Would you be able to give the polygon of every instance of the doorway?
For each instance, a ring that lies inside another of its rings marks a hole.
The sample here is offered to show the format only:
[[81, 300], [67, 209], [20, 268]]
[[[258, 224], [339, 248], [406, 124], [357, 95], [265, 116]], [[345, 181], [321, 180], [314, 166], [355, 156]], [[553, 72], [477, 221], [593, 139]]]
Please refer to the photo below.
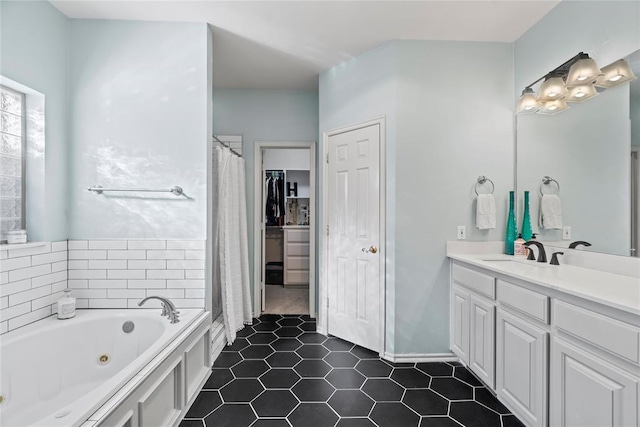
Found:
[[321, 285], [322, 303], [320, 307], [321, 328], [325, 332], [384, 355], [385, 281], [385, 184], [385, 135], [384, 118], [323, 133], [326, 165], [323, 174], [323, 217], [327, 235], [323, 237], [323, 263]]
[[307, 314], [315, 318], [316, 269], [315, 228], [317, 212], [315, 207], [316, 189], [316, 177], [315, 142], [275, 142], [257, 141], [255, 145], [254, 222], [254, 313], [261, 314]]

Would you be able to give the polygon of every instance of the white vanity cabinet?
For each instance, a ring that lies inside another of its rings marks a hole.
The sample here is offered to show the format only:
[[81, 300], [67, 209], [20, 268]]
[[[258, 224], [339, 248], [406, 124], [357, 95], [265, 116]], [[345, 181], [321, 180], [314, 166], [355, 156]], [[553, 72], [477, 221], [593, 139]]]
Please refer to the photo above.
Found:
[[495, 360], [495, 278], [484, 274], [455, 264], [452, 269], [453, 283], [451, 297], [451, 347], [453, 352], [486, 384], [493, 389], [495, 378], [494, 368]]

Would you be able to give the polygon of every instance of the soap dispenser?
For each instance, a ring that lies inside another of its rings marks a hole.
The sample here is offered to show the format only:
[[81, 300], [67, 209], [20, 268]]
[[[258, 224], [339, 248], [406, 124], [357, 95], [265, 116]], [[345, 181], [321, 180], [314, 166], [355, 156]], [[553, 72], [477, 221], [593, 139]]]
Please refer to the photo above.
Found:
[[57, 319], [67, 319], [75, 317], [76, 313], [76, 299], [71, 296], [71, 289], [64, 289], [64, 296], [57, 301]]
[[517, 256], [523, 256], [523, 257], [527, 255], [527, 248], [525, 245], [525, 241], [521, 233], [520, 233], [514, 243], [514, 255]]

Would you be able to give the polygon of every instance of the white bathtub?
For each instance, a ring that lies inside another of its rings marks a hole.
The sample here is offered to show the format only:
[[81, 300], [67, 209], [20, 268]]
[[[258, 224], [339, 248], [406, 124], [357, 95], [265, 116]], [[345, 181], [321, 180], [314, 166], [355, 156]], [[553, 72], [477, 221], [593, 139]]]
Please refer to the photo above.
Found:
[[[79, 310], [75, 318], [67, 320], [57, 320], [54, 316], [0, 336], [0, 394], [3, 400], [0, 404], [0, 423], [2, 427], [51, 426], [80, 426], [106, 403], [114, 401], [114, 395], [136, 379], [141, 371], [149, 371], [150, 362], [158, 364], [168, 357], [166, 349], [178, 338], [185, 339], [185, 334], [195, 327], [191, 324], [207, 322], [208, 316], [201, 310], [181, 309], [180, 323], [170, 324], [166, 317], [159, 316], [160, 309], [143, 310]], [[123, 324], [131, 320], [135, 326], [131, 333], [123, 332]], [[122, 402], [123, 396], [118, 396], [118, 402]], [[110, 412], [103, 410], [103, 417]]]

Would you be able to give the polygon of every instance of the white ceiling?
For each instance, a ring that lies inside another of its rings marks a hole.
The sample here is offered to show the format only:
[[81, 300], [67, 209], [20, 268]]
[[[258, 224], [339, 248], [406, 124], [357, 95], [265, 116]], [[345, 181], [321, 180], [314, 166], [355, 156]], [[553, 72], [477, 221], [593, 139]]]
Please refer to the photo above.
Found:
[[139, 1], [51, 0], [52, 4], [70, 18], [116, 19], [160, 21], [209, 22], [214, 29], [214, 86], [224, 88], [279, 89], [316, 90], [318, 73], [365, 52], [387, 41], [402, 39], [513, 42], [558, 4], [560, 0], [537, 0], [527, 1], [513, 0], [491, 1], [478, 0], [464, 1], [453, 0], [431, 1], [188, 1]]

